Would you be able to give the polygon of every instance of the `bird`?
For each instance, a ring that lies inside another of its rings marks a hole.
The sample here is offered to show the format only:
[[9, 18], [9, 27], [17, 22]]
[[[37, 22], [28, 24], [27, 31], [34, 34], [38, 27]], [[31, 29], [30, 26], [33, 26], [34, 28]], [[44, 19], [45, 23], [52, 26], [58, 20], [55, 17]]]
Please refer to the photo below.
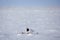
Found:
[[19, 32], [18, 35], [24, 35], [25, 34], [29, 36], [32, 35], [38, 34], [40, 33], [36, 32], [33, 30], [27, 27], [24, 32]]

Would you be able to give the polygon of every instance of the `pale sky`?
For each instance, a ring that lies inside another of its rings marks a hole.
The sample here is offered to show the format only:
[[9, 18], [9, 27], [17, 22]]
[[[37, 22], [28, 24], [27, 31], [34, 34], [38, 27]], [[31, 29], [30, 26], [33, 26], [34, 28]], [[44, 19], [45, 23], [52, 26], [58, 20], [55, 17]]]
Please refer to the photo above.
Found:
[[37, 7], [35, 6], [40, 7], [44, 7], [55, 6], [59, 7], [60, 5], [60, 0], [0, 0], [0, 7], [11, 6], [18, 6], [16, 7], [21, 6], [27, 7], [25, 6], [30, 7]]

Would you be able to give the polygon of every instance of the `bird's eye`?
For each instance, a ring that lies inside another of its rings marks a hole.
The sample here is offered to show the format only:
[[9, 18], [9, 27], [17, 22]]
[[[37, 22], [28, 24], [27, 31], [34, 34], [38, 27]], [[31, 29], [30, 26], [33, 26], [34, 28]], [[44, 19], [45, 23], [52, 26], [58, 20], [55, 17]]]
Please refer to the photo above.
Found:
[[26, 30], [29, 31], [29, 29]]

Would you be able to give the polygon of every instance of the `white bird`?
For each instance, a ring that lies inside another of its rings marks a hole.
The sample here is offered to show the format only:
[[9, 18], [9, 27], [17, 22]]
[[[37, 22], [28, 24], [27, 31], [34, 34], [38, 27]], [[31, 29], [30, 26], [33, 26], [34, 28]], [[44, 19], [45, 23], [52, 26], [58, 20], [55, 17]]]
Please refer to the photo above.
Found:
[[34, 34], [34, 35], [39, 33], [37, 32], [33, 32], [35, 31], [29, 28], [26, 28], [24, 32], [19, 32], [18, 35], [22, 35], [25, 34], [29, 36]]

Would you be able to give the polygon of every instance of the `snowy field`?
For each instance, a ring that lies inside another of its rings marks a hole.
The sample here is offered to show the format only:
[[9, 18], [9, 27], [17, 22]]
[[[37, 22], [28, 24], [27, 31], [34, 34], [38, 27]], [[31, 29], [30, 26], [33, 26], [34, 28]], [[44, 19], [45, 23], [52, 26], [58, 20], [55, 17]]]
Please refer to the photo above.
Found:
[[[58, 8], [0, 8], [0, 40], [60, 40], [60, 9]], [[19, 32], [24, 32], [26, 27], [28, 27], [34, 30], [34, 32], [38, 32], [40, 34], [36, 35], [38, 34], [32, 34], [31, 36], [23, 35], [18, 35]]]

